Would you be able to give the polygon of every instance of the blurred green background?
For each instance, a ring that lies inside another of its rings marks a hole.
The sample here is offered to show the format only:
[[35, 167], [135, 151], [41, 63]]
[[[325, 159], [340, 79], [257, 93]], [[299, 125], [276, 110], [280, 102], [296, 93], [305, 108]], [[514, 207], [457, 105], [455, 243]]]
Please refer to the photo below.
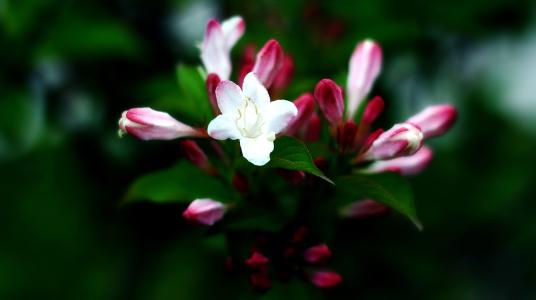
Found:
[[130, 138], [117, 139], [117, 121], [122, 111], [130, 107], [151, 105], [158, 107], [180, 99], [175, 74], [176, 63], [199, 64], [197, 45], [208, 17], [226, 18], [237, 13], [245, 17], [247, 32], [233, 52], [236, 63], [248, 42], [260, 46], [269, 38], [277, 38], [296, 61], [296, 78], [285, 97], [292, 100], [303, 91], [312, 90], [319, 78], [332, 77], [343, 85], [349, 57], [357, 41], [368, 37], [380, 41], [384, 51], [384, 69], [373, 91], [386, 99], [385, 125], [403, 120], [428, 104], [450, 102], [458, 106], [460, 118], [453, 130], [444, 137], [433, 141], [436, 156], [429, 170], [411, 179], [424, 232], [418, 232], [401, 218], [395, 216], [363, 222], [348, 222], [330, 244], [335, 254], [333, 265], [345, 278], [343, 286], [330, 292], [320, 291], [301, 281], [278, 284], [263, 299], [536, 299], [536, 68], [536, 4], [529, 1], [469, 0], [442, 1], [392, 0], [358, 1], [267, 1], [17, 0], [0, 0], [0, 299], [246, 299], [260, 297], [250, 291], [245, 278], [229, 276], [224, 272], [222, 240], [202, 238], [200, 231], [190, 228], [179, 215], [184, 206], [140, 204], [119, 208], [118, 203], [129, 184], [138, 174], [168, 166], [180, 157], [178, 143], [140, 142]]

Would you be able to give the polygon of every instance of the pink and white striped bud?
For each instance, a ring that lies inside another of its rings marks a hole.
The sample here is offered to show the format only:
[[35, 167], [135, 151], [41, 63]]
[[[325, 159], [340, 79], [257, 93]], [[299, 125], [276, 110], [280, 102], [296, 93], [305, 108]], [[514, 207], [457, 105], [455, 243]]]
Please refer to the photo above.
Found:
[[216, 88], [217, 86], [220, 82], [221, 81], [218, 75], [214, 73], [209, 73], [206, 79], [206, 86], [208, 94], [212, 109], [215, 115], [221, 114], [217, 103], [217, 99], [215, 93]]
[[445, 104], [430, 106], [419, 113], [410, 118], [407, 122], [409, 122], [418, 125], [421, 129], [425, 138], [429, 138], [442, 135], [443, 134], [450, 129], [456, 120], [457, 116], [457, 112], [456, 108], [451, 105]]
[[362, 119], [361, 120], [361, 124], [365, 126], [369, 126], [373, 124], [379, 116], [383, 110], [384, 108], [384, 102], [382, 98], [378, 96], [377, 96], [368, 102], [363, 113]]
[[321, 288], [331, 288], [336, 286], [342, 282], [342, 276], [335, 272], [331, 271], [316, 271], [311, 274], [310, 280], [316, 287]]
[[191, 140], [185, 140], [181, 142], [181, 148], [186, 158], [190, 161], [195, 165], [201, 168], [205, 168], [208, 167], [209, 163], [208, 158], [205, 153], [198, 145], [195, 141]]
[[332, 256], [332, 253], [326, 244], [320, 244], [309, 248], [305, 250], [304, 255], [304, 260], [309, 263], [312, 264], [323, 264], [327, 262]]
[[415, 175], [421, 172], [428, 167], [431, 162], [433, 158], [433, 152], [429, 147], [423, 146], [414, 154], [410, 156], [399, 157], [394, 159], [381, 161], [376, 161], [371, 164], [365, 169], [362, 171], [365, 173], [372, 173], [395, 172], [399, 173], [404, 176]]
[[316, 86], [314, 92], [314, 96], [320, 108], [328, 122], [333, 125], [338, 125], [342, 121], [344, 110], [344, 101], [341, 87], [339, 86], [333, 81], [329, 79], [322, 79]]
[[282, 49], [280, 45], [276, 40], [272, 39], [267, 42], [259, 52], [257, 55], [255, 64], [252, 71], [266, 88], [269, 88], [272, 84], [276, 76], [277, 76], [283, 65], [284, 59], [284, 54]]
[[127, 133], [141, 140], [169, 140], [184, 137], [198, 137], [205, 136], [201, 130], [195, 129], [172, 118], [168, 113], [157, 111], [147, 107], [143, 108], [133, 108], [123, 112], [121, 117], [118, 123], [120, 136]]
[[411, 155], [421, 148], [423, 141], [423, 135], [420, 129], [416, 126], [410, 123], [403, 123], [401, 124], [397, 124], [387, 131], [383, 133], [374, 141], [369, 149], [362, 155], [361, 160], [384, 160], [398, 157]]
[[304, 93], [297, 98], [294, 102], [298, 110], [297, 116], [291, 120], [285, 131], [285, 134], [290, 135], [294, 135], [300, 131], [306, 124], [309, 120], [313, 114], [315, 110], [315, 106], [314, 99], [313, 95], [309, 93]]
[[243, 34], [245, 29], [245, 23], [241, 17], [235, 16], [225, 21], [221, 24], [217, 21], [213, 19], [208, 21], [203, 41], [201, 45], [201, 60], [208, 74], [215, 73], [223, 80], [229, 79], [232, 70], [230, 52], [234, 45]]
[[197, 199], [190, 203], [190, 204], [186, 210], [182, 214], [185, 219], [191, 222], [198, 224], [210, 226], [222, 219], [225, 212], [225, 206], [220, 202], [209, 199]]
[[362, 219], [384, 215], [390, 211], [390, 208], [382, 204], [370, 199], [366, 199], [364, 200], [356, 201], [341, 210], [341, 215], [344, 217], [358, 219]]
[[349, 74], [347, 80], [347, 92], [348, 96], [347, 119], [352, 119], [357, 111], [361, 102], [371, 90], [373, 84], [380, 72], [382, 63], [382, 51], [379, 45], [375, 42], [371, 40], [366, 40], [359, 43], [356, 47], [349, 62]]

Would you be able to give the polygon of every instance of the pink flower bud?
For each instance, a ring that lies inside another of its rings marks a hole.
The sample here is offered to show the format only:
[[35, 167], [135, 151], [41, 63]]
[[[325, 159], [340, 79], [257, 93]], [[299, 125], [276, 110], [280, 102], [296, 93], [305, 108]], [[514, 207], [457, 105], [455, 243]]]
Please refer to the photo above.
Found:
[[361, 124], [365, 126], [370, 126], [379, 116], [383, 110], [384, 108], [384, 102], [382, 98], [378, 96], [376, 96], [368, 103], [365, 109], [361, 120]]
[[401, 156], [407, 156], [412, 154], [419, 150], [422, 145], [423, 139], [422, 133], [418, 127], [410, 123], [403, 123], [401, 124], [397, 124], [387, 131], [383, 133], [373, 142], [371, 146], [363, 156], [361, 160], [381, 160], [390, 159]]
[[339, 124], [342, 120], [344, 109], [344, 102], [343, 98], [342, 89], [333, 81], [329, 79], [322, 79], [316, 86], [314, 91], [314, 95], [317, 102], [326, 119], [333, 125]]
[[382, 62], [382, 50], [378, 44], [371, 40], [365, 40], [357, 45], [351, 57], [349, 64], [349, 73], [347, 83], [348, 102], [347, 113], [347, 118], [352, 120], [361, 102], [370, 91], [375, 80], [380, 73]]
[[322, 156], [317, 156], [319, 157], [314, 158], [313, 163], [314, 163], [316, 167], [325, 172], [328, 166], [328, 162], [326, 158]]
[[445, 104], [427, 107], [419, 113], [410, 118], [407, 122], [412, 123], [420, 127], [423, 133], [424, 138], [428, 138], [441, 135], [450, 129], [456, 120], [457, 116], [457, 112], [456, 108], [451, 105]]
[[215, 115], [221, 114], [220, 113], [220, 111], [218, 107], [217, 100], [215, 93], [216, 88], [217, 86], [220, 82], [221, 81], [218, 75], [214, 73], [211, 73], [207, 76], [206, 81], [206, 86], [211, 105], [213, 111]]
[[230, 50], [243, 35], [245, 31], [245, 23], [241, 16], [234, 16], [222, 22], [221, 27], [226, 43], [228, 49]]
[[201, 45], [201, 59], [208, 74], [215, 73], [223, 80], [228, 80], [231, 73], [230, 47], [229, 49], [228, 45], [221, 27], [218, 21], [212, 19], [208, 21], [203, 41]]
[[185, 140], [181, 142], [181, 148], [186, 158], [192, 162], [195, 165], [201, 168], [205, 168], [209, 165], [208, 159], [204, 151], [199, 147], [195, 141], [191, 140]]
[[285, 54], [282, 66], [279, 72], [274, 79], [271, 88], [271, 94], [278, 95], [287, 88], [292, 80], [294, 73], [294, 61], [291, 56]]
[[315, 108], [314, 99], [311, 93], [304, 93], [297, 98], [294, 102], [298, 110], [297, 116], [291, 120], [285, 131], [286, 135], [294, 135], [300, 131], [306, 124], [310, 119], [314, 112]]
[[346, 152], [348, 150], [352, 151], [355, 146], [358, 129], [357, 125], [352, 121], [350, 120], [338, 127], [337, 134], [337, 141], [342, 152]]
[[342, 216], [351, 218], [360, 219], [368, 218], [383, 215], [390, 211], [390, 208], [382, 204], [372, 200], [368, 199], [364, 200], [356, 201], [345, 208], [341, 211]]
[[341, 277], [338, 273], [331, 271], [316, 271], [314, 272], [313, 272], [310, 278], [311, 282], [316, 286], [320, 288], [331, 288], [336, 286], [342, 282], [342, 275]]
[[433, 152], [429, 147], [423, 146], [414, 154], [410, 156], [399, 157], [394, 159], [374, 162], [367, 167], [363, 172], [368, 173], [396, 172], [401, 174], [405, 176], [418, 174], [424, 170], [429, 165], [432, 160], [433, 156]]
[[252, 70], [267, 89], [271, 86], [275, 78], [278, 74], [283, 64], [284, 58], [283, 50], [280, 45], [277, 41], [272, 39], [267, 42], [259, 52], [257, 55], [255, 64]]
[[240, 63], [239, 75], [238, 77], [239, 81], [239, 85], [242, 86], [245, 76], [252, 71], [255, 64], [255, 59], [256, 49], [255, 45], [251, 44], [250, 44], [246, 46], [246, 47]]
[[269, 262], [269, 259], [257, 251], [254, 251], [251, 256], [247, 259], [245, 260], [245, 264], [252, 269], [257, 270], [266, 270]]
[[305, 139], [306, 141], [313, 142], [317, 141], [320, 137], [322, 121], [315, 111], [311, 117], [306, 125], [305, 132]]
[[156, 111], [147, 107], [142, 108], [133, 108], [123, 112], [122, 116], [119, 121], [119, 134], [121, 135], [127, 133], [136, 137], [142, 140], [169, 140], [184, 137], [204, 136], [203, 132], [180, 122], [171, 117], [168, 113]]
[[321, 264], [325, 263], [331, 258], [332, 254], [330, 250], [326, 244], [321, 244], [309, 248], [305, 250], [304, 256], [304, 260], [309, 263], [312, 264]]
[[225, 206], [220, 202], [209, 199], [197, 199], [190, 203], [187, 209], [183, 213], [183, 217], [189, 221], [199, 224], [210, 226], [216, 222], [222, 219], [225, 211]]

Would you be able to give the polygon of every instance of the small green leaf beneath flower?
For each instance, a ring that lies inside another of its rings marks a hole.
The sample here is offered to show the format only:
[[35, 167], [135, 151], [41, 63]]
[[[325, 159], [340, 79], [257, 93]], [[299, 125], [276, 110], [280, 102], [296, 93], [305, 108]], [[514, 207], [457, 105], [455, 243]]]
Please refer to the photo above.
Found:
[[274, 151], [272, 152], [270, 162], [266, 165], [271, 168], [281, 168], [291, 170], [297, 170], [307, 172], [321, 178], [329, 183], [333, 184], [333, 181], [323, 174], [323, 172], [315, 166], [312, 157], [304, 143], [294, 138], [286, 136], [284, 136], [277, 139], [276, 138]]
[[214, 177], [207, 174], [198, 168], [185, 161], [181, 161], [173, 167], [165, 170], [152, 173], [143, 176], [137, 179], [130, 187], [124, 199], [124, 203], [147, 201], [159, 203], [187, 203], [198, 198], [210, 198], [222, 202], [228, 202], [236, 199], [237, 195], [230, 185], [228, 185]]
[[336, 197], [338, 204], [343, 206], [359, 200], [368, 199], [374, 200], [388, 206], [409, 218], [421, 231], [422, 225], [418, 219], [415, 208], [412, 189], [408, 181], [398, 174], [394, 173], [382, 173], [384, 174], [366, 175], [357, 174], [340, 177], [335, 180], [336, 186]]

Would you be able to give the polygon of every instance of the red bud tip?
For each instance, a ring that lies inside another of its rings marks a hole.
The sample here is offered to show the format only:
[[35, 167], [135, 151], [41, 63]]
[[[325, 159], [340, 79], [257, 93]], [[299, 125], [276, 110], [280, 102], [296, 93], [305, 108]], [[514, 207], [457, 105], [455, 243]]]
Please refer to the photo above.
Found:
[[325, 263], [331, 258], [332, 254], [330, 250], [326, 244], [321, 244], [309, 248], [305, 251], [304, 256], [304, 260], [309, 263], [312, 264], [323, 264]]
[[305, 174], [303, 171], [297, 170], [278, 169], [277, 172], [279, 175], [283, 177], [286, 181], [292, 185], [296, 186], [301, 184], [303, 183], [305, 178]]
[[336, 286], [342, 282], [342, 275], [341, 277], [338, 273], [331, 271], [317, 271], [312, 274], [310, 279], [312, 283], [316, 286], [320, 288], [331, 288]]
[[361, 120], [361, 124], [365, 126], [370, 126], [379, 116], [383, 110], [384, 108], [384, 102], [382, 98], [378, 96], [377, 96], [372, 99], [372, 100], [368, 102], [363, 114], [363, 116]]
[[263, 270], [267, 269], [269, 261], [269, 259], [257, 251], [254, 251], [250, 257], [251, 258], [249, 258], [245, 260], [245, 264], [252, 269], [257, 270]]
[[283, 63], [281, 68], [279, 72], [274, 79], [271, 88], [271, 94], [278, 95], [287, 88], [292, 80], [294, 73], [294, 61], [290, 55], [284, 55]]

